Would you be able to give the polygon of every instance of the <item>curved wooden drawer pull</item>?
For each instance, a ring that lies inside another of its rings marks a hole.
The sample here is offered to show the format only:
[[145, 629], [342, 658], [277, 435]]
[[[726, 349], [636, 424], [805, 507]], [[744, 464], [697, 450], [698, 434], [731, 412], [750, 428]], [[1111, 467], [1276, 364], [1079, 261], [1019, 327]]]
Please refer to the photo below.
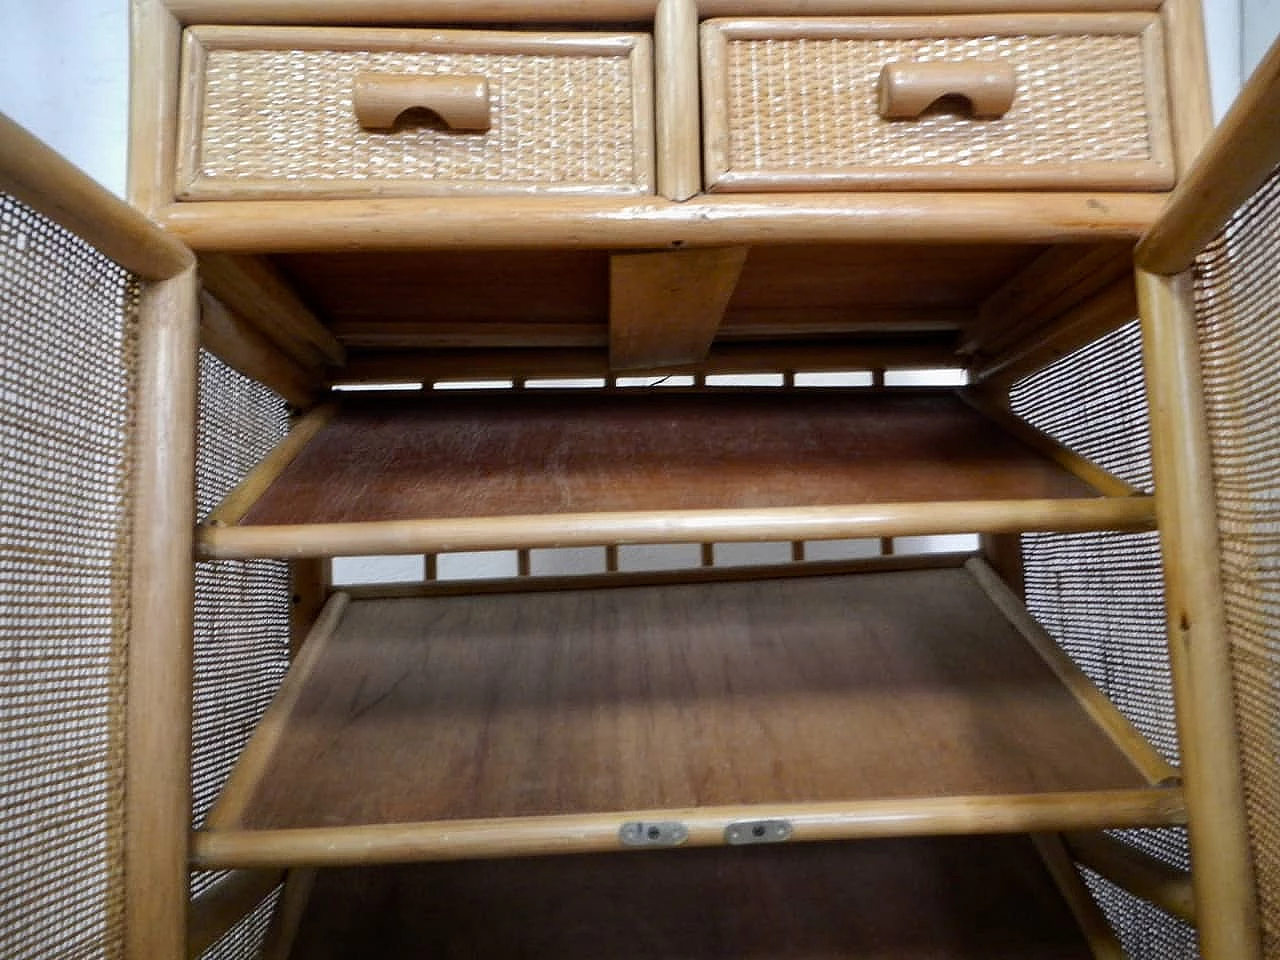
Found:
[[969, 104], [971, 115], [977, 118], [999, 118], [1010, 109], [1014, 99], [1016, 83], [1013, 65], [1003, 60], [984, 61], [904, 63], [891, 63], [884, 66], [880, 74], [878, 88], [879, 115], [887, 119], [917, 118], [941, 99], [962, 99]]
[[362, 127], [377, 130], [393, 128], [402, 114], [411, 109], [423, 109], [435, 114], [449, 128], [456, 131], [481, 132], [491, 129], [490, 98], [487, 80], [482, 76], [420, 76], [393, 74], [361, 73], [355, 77], [353, 98], [356, 117]]

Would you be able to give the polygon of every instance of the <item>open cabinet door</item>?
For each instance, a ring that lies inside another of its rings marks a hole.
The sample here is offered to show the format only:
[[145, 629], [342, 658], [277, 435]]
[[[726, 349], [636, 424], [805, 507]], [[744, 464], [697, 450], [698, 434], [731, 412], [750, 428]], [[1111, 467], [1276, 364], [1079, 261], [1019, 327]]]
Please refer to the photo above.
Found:
[[1275, 409], [1280, 390], [1280, 55], [1280, 45], [1270, 53], [1136, 252], [1152, 412], [1157, 502], [1167, 579], [1171, 654], [1177, 688], [1196, 903], [1204, 954], [1208, 957], [1280, 957], [1280, 643], [1280, 420]]
[[7, 868], [0, 878], [0, 954], [9, 959], [72, 956], [178, 958], [186, 956], [188, 870], [194, 417], [198, 303], [194, 259], [187, 249], [9, 121], [0, 116], [0, 373], [4, 402], [0, 420], [0, 500], [3, 504], [0, 603], [2, 607], [4, 814], [0, 830]]

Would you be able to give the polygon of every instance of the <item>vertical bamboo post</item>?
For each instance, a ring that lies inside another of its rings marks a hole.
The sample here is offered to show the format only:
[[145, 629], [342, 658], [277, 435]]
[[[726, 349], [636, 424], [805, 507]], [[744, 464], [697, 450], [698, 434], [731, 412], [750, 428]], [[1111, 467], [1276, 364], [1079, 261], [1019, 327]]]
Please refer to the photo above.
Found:
[[1164, 278], [1140, 270], [1137, 276], [1152, 430], [1157, 512], [1165, 570], [1170, 657], [1174, 686], [1201, 947], [1206, 960], [1254, 960], [1260, 956], [1260, 941], [1232, 698], [1232, 679], [1222, 598], [1216, 513], [1195, 328], [1190, 274]]
[[658, 0], [654, 26], [656, 88], [657, 192], [671, 200], [686, 201], [701, 190], [700, 97], [698, 32], [698, 16], [695, 0]]
[[130, 960], [185, 960], [188, 893], [188, 849], [191, 809], [190, 753], [192, 666], [194, 486], [198, 281], [193, 267], [170, 279], [146, 287], [139, 308], [135, 430], [133, 548], [126, 718], [125, 803], [125, 891], [126, 957]]

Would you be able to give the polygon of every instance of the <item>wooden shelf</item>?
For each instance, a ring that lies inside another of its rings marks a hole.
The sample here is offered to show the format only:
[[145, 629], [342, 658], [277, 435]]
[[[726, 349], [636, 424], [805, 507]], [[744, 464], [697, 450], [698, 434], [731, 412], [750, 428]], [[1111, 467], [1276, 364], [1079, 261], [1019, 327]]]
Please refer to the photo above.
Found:
[[687, 851], [668, 856], [613, 855], [331, 870], [318, 875], [292, 956], [297, 960], [334, 960], [363, 955], [395, 960], [423, 957], [458, 958], [532, 956], [626, 960], [722, 960], [727, 957], [791, 960], [854, 958], [861, 960], [1082, 960], [1105, 955], [1098, 946], [1111, 940], [1087, 894], [1065, 883], [1062, 891], [1031, 841], [1020, 836], [902, 840], [760, 848]]
[[332, 420], [317, 416], [245, 483], [198, 533], [203, 557], [299, 556], [632, 543], [821, 539], [951, 533], [1148, 528], [1154, 520], [1151, 500], [1140, 496], [1101, 497], [1098, 489], [998, 426], [948, 390], [654, 392], [529, 390], [462, 396], [453, 393], [346, 399]]
[[781, 816], [793, 822], [795, 840], [1156, 825], [1182, 822], [1182, 792], [1162, 784], [1173, 772], [1037, 628], [988, 567], [975, 560], [967, 566], [851, 575], [465, 596], [333, 601], [243, 757], [193, 849], [198, 866], [321, 865], [616, 850], [624, 821], [684, 822], [692, 846], [723, 844], [725, 827], [738, 820]]

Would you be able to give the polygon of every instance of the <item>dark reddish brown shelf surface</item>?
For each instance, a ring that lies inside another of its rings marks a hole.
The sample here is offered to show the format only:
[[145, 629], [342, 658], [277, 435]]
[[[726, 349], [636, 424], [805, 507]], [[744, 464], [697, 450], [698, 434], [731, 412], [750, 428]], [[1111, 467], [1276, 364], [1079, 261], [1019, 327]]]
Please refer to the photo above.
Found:
[[347, 398], [339, 415], [292, 462], [241, 520], [246, 525], [296, 524], [613, 511], [783, 507], [870, 503], [1091, 497], [1098, 493], [945, 391], [839, 392], [781, 391], [625, 394], [584, 391], [548, 394], [535, 390], [463, 396], [437, 392], [418, 397]]
[[955, 837], [652, 853], [640, 853], [325, 870], [317, 878], [292, 956], [297, 960], [535, 958], [566, 960], [939, 960], [1086, 960], [1094, 955], [1030, 840], [1018, 837]]
[[352, 601], [335, 633], [318, 643], [310, 670], [291, 674], [285, 685], [296, 694], [258, 781], [247, 785], [245, 810], [229, 828], [269, 829], [715, 806], [1138, 789], [1148, 783], [963, 568], [824, 577], [499, 595]]

